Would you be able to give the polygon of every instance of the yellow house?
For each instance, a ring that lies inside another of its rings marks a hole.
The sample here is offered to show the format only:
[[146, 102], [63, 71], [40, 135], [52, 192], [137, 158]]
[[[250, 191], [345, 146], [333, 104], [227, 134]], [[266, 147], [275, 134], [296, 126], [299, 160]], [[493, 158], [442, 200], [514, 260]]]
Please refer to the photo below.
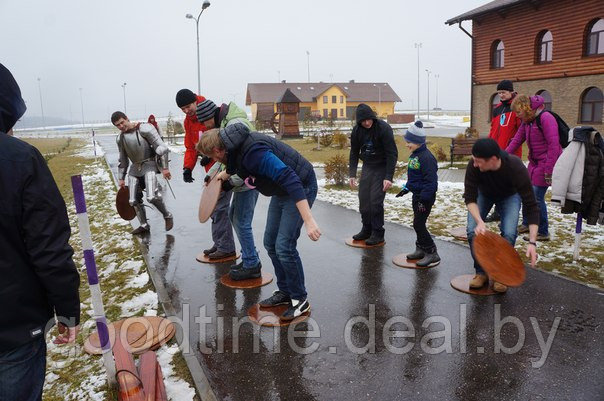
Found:
[[288, 83], [284, 81], [280, 83], [248, 83], [246, 98], [246, 105], [251, 106], [252, 112], [252, 120], [257, 121], [269, 121], [276, 111], [276, 103], [286, 89], [290, 89], [301, 101], [299, 119], [304, 120], [309, 114], [317, 117], [339, 119], [353, 119], [356, 108], [361, 102], [370, 106], [380, 118], [385, 118], [390, 114], [394, 114], [394, 105], [401, 100], [388, 83], [381, 82], [375, 83], [359, 83], [352, 81], [345, 83]]

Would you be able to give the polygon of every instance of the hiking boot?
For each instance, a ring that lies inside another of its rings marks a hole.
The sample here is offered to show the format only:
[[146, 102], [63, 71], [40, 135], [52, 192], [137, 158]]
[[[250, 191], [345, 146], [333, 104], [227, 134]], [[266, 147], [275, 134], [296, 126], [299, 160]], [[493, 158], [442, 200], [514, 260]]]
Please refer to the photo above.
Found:
[[207, 255], [210, 260], [217, 259], [221, 259], [231, 257], [236, 255], [236, 251], [228, 252], [219, 251], [218, 250], [214, 252]]
[[500, 221], [501, 218], [499, 214], [495, 209], [491, 214], [487, 215], [487, 216], [484, 220], [485, 223], [491, 222]]
[[488, 281], [488, 277], [484, 274], [476, 274], [472, 279], [469, 284], [469, 288], [475, 289], [482, 288]]
[[150, 230], [150, 228], [148, 224], [144, 224], [146, 225], [142, 225], [135, 229], [131, 231], [131, 234], [136, 235], [140, 235], [148, 233]]
[[217, 247], [215, 245], [213, 246], [209, 249], [207, 249], [203, 250], [204, 255], [206, 255], [206, 256], [217, 251]]
[[272, 307], [280, 305], [289, 305], [291, 301], [290, 296], [279, 290], [274, 291], [272, 296], [266, 299], [259, 302], [260, 307]]
[[406, 255], [406, 258], [410, 260], [418, 260], [424, 258], [425, 254], [425, 252], [421, 249], [417, 247], [416, 247], [415, 251], [412, 253]]
[[368, 231], [364, 229], [363, 228], [360, 232], [352, 236], [353, 240], [358, 241], [367, 240], [371, 235], [371, 231]]
[[365, 241], [366, 245], [370, 246], [377, 245], [384, 242], [384, 234], [382, 233], [374, 233], [376, 232], [372, 233], [370, 237]]
[[304, 313], [310, 311], [310, 304], [306, 299], [302, 300], [298, 300], [292, 299], [290, 306], [280, 317], [281, 320], [290, 321], [300, 316]]
[[[538, 234], [536, 238], [537, 241], [550, 241], [550, 236], [548, 235]], [[529, 237], [530, 236], [526, 235], [522, 237], [525, 241], [529, 241]]]
[[172, 214], [169, 214], [168, 216], [164, 218], [165, 220], [165, 231], [170, 231], [173, 227], [173, 218]]
[[250, 279], [256, 279], [261, 277], [261, 263], [258, 263], [255, 267], [249, 268], [232, 269], [229, 273], [230, 278], [235, 281], [247, 280]]
[[503, 284], [497, 282], [493, 282], [493, 291], [494, 291], [498, 293], [505, 293], [507, 290], [507, 286]]
[[240, 262], [240, 263], [230, 266], [230, 271], [238, 270], [243, 269], [243, 261]]
[[524, 234], [529, 232], [529, 230], [528, 226], [522, 225], [521, 224], [518, 228], [518, 234]]
[[441, 260], [437, 252], [436, 251], [432, 253], [426, 253], [424, 257], [416, 262], [417, 267], [430, 267], [439, 264], [440, 260]]

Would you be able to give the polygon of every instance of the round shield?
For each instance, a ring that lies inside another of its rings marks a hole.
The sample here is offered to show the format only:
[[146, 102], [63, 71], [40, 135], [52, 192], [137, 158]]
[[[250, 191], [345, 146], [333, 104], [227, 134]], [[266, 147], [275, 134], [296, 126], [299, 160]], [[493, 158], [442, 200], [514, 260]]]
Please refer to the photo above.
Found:
[[118, 190], [116, 197], [116, 208], [120, 216], [125, 220], [129, 221], [135, 218], [136, 214], [134, 207], [131, 206], [129, 202], [129, 190], [126, 185]]
[[210, 217], [214, 211], [219, 197], [221, 192], [221, 188], [222, 182], [215, 177], [211, 180], [210, 180], [207, 186], [204, 186], [201, 197], [199, 207], [199, 211], [198, 215], [200, 223], [205, 223]]
[[492, 280], [511, 287], [518, 287], [524, 282], [526, 274], [524, 263], [512, 245], [501, 236], [489, 231], [484, 234], [477, 235], [474, 240], [474, 252], [476, 259]]

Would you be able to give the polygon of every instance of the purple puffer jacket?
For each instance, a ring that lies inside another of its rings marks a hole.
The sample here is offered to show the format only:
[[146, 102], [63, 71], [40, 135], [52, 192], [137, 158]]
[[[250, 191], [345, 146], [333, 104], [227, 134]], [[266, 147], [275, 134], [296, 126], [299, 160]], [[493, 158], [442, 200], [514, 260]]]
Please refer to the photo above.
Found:
[[[542, 113], [540, 120], [540, 124], [543, 130], [539, 128], [535, 120], [529, 123], [522, 122], [517, 132], [505, 150], [512, 155], [526, 140], [529, 152], [528, 157], [529, 163], [528, 170], [533, 186], [547, 187], [548, 185], [545, 180], [545, 174], [551, 175], [555, 164], [562, 151], [559, 141], [558, 130], [558, 125], [553, 115], [547, 112]], [[531, 107], [535, 111], [545, 102], [541, 96], [538, 95], [530, 97]]]

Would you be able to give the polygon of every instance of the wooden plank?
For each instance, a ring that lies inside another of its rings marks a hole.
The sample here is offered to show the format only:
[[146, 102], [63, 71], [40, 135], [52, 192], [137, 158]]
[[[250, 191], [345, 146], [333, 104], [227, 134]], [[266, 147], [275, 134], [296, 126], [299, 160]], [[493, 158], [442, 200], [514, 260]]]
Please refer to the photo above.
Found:
[[141, 379], [145, 395], [147, 401], [154, 401], [156, 398], [156, 384], [157, 364], [158, 364], [155, 352], [151, 351], [147, 351], [142, 354], [139, 360], [140, 367], [139, 368], [139, 375]]
[[145, 401], [145, 394], [138, 376], [138, 372], [135, 366], [132, 355], [125, 350], [118, 335], [113, 348], [113, 353], [116, 366], [118, 386], [119, 387], [118, 398], [121, 401]]

